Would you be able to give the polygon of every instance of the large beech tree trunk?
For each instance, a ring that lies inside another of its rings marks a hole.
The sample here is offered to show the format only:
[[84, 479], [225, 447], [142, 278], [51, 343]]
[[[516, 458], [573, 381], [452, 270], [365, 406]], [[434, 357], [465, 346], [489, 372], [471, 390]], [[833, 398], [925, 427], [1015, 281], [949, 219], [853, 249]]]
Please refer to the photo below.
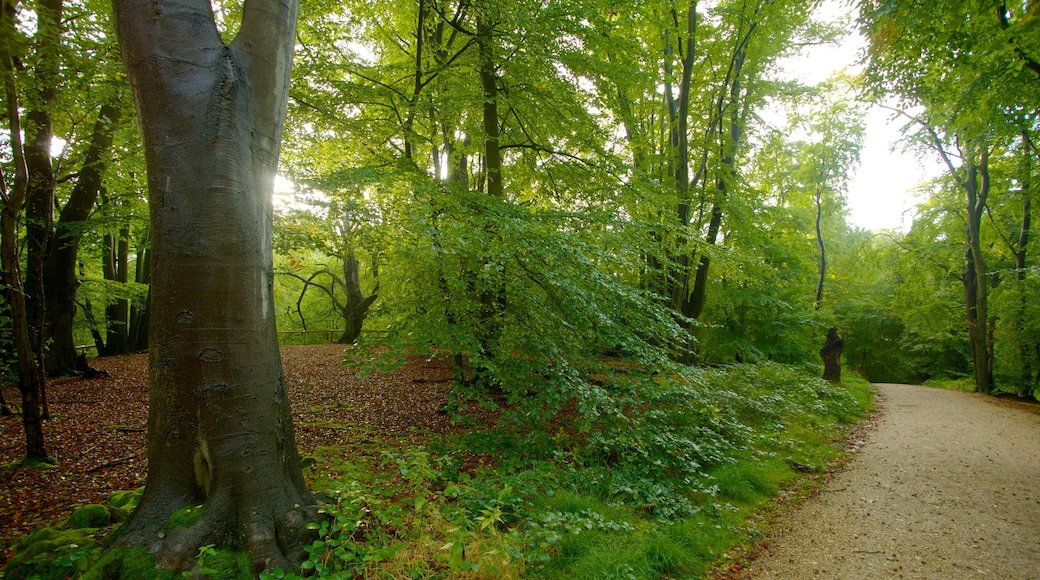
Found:
[[[245, 0], [240, 31], [234, 41], [225, 46], [215, 25], [209, 0], [115, 0], [115, 26], [135, 97], [147, 164], [151, 213], [152, 255], [148, 448], [149, 468], [143, 500], [117, 543], [122, 546], [145, 546], [155, 554], [160, 568], [191, 569], [201, 545], [233, 546], [249, 552], [255, 569], [294, 568], [305, 557], [306, 523], [316, 517], [315, 502], [302, 477], [279, 355], [274, 318], [271, 231], [273, 186], [281, 139], [298, 8], [298, 0]], [[165, 531], [170, 514], [182, 507], [202, 505], [203, 515], [192, 526]]]

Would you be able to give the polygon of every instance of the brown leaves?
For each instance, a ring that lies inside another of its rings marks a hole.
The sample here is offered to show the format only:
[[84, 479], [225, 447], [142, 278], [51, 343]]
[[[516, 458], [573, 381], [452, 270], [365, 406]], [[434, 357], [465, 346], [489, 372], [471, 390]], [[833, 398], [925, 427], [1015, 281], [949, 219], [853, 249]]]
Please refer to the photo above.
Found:
[[[24, 437], [19, 416], [0, 419], [0, 523], [0, 565], [9, 559], [12, 542], [38, 527], [62, 521], [76, 505], [102, 502], [114, 491], [143, 486], [146, 470], [145, 427], [147, 420], [147, 355], [98, 358], [90, 364], [111, 374], [109, 378], [52, 380], [47, 383], [53, 419], [44, 426], [48, 450], [59, 463], [54, 469], [22, 468], [15, 466], [24, 454]], [[378, 436], [418, 435], [424, 432], [444, 433], [456, 429], [442, 411], [451, 385], [452, 369], [449, 362], [415, 357], [393, 374], [378, 374], [360, 379], [342, 363], [346, 349], [341, 345], [288, 346], [281, 349], [287, 387], [293, 409], [300, 456], [308, 455], [319, 444], [337, 444], [363, 433]], [[4, 396], [19, 400], [13, 387], [5, 387]]]

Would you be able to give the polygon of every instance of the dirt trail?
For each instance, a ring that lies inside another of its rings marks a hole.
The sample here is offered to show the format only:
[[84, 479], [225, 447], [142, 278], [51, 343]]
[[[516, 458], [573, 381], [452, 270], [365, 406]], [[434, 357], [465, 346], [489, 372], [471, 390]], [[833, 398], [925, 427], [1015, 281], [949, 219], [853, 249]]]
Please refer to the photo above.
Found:
[[985, 578], [1040, 579], [1040, 408], [978, 395], [912, 386], [878, 384], [882, 413], [867, 442], [848, 465], [827, 482], [818, 495], [785, 517], [781, 530], [768, 542], [768, 550], [749, 565], [744, 578], [822, 578], [845, 579], [892, 578], [932, 579]]

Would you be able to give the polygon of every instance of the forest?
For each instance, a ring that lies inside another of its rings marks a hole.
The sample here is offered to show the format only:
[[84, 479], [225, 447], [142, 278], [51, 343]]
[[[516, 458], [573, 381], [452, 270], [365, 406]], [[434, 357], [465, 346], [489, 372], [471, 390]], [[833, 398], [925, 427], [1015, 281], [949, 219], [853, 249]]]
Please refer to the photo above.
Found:
[[[820, 17], [820, 3], [797, 0], [205, 0], [166, 1], [4, 0], [0, 28], [4, 120], [0, 134], [1, 382], [3, 415], [18, 414], [25, 459], [48, 464], [48, 385], [58, 377], [96, 376], [107, 357], [149, 352], [148, 480], [117, 538], [68, 564], [101, 577], [134, 577], [123, 550], [147, 549], [164, 569], [201, 571], [229, 545], [249, 556], [240, 568], [267, 575], [331, 565], [370, 508], [354, 487], [324, 500], [300, 469], [317, 455], [298, 455], [278, 346], [335, 341], [354, 374], [390, 373], [419, 359], [443, 364], [451, 378], [442, 412], [463, 426], [474, 409], [496, 408], [504, 425], [481, 433], [488, 455], [526, 457], [489, 482], [432, 460], [452, 451], [388, 452], [413, 511], [470, 531], [472, 560], [451, 546], [439, 565], [459, 573], [502, 565], [504, 576], [583, 574], [562, 561], [555, 533], [572, 527], [615, 539], [680, 527], [723, 521], [759, 491], [725, 491], [726, 470], [752, 457], [788, 457], [769, 490], [828, 457], [825, 440], [800, 460], [788, 432], [837, 433], [869, 407], [864, 382], [926, 383], [985, 393], [1040, 399], [1040, 289], [1031, 201], [1040, 161], [1040, 4], [1034, 0], [849, 0], [837, 20]], [[944, 175], [919, 185], [909, 228], [871, 232], [850, 224], [847, 197], [872, 106], [903, 125], [902, 154], [941, 161]], [[858, 67], [811, 86], [792, 79], [784, 67], [800, 54], [830, 50], [855, 33], [867, 40]], [[537, 491], [584, 482], [581, 508], [543, 511]], [[354, 543], [352, 577], [398, 553], [359, 545], [389, 541], [374, 531]], [[206, 512], [167, 536], [166, 523], [197, 504]], [[659, 567], [620, 578], [678, 575], [666, 559]]]

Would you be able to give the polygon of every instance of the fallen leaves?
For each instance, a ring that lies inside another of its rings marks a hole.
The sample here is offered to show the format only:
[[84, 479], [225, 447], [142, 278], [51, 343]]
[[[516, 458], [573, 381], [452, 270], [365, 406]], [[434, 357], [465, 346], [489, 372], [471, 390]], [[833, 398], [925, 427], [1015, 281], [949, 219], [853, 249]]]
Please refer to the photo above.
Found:
[[[9, 560], [11, 543], [36, 528], [60, 522], [78, 505], [102, 502], [114, 491], [143, 486], [147, 467], [145, 442], [147, 415], [147, 354], [96, 359], [90, 364], [109, 373], [111, 377], [62, 379], [47, 381], [52, 417], [44, 426], [47, 449], [59, 464], [52, 468], [22, 468], [16, 465], [25, 452], [20, 416], [0, 418], [0, 479], [4, 486], [0, 501], [0, 565]], [[286, 383], [294, 413], [296, 440], [302, 457], [307, 455], [319, 444], [341, 441], [356, 434], [397, 435], [450, 432], [457, 429], [442, 411], [453, 377], [450, 362], [414, 357], [394, 373], [359, 377], [342, 363], [345, 349], [342, 345], [285, 346], [281, 350]], [[12, 387], [4, 387], [5, 400], [18, 401], [17, 391]]]

